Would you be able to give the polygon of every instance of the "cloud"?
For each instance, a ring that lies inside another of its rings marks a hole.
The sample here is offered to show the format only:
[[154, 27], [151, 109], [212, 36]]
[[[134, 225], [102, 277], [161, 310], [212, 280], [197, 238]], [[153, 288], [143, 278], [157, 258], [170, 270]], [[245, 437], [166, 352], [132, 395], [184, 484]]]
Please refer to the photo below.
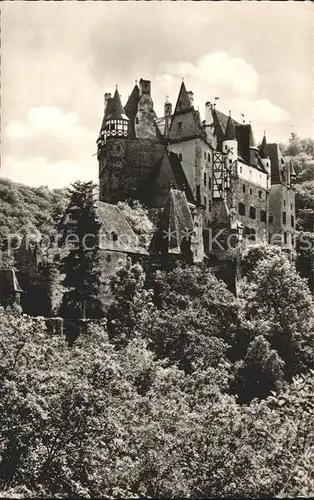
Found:
[[237, 57], [233, 57], [222, 51], [215, 51], [217, 52], [208, 53], [197, 59], [195, 65], [183, 62], [170, 66], [166, 65], [166, 69], [169, 77], [171, 73], [182, 77], [186, 76], [195, 79], [203, 79], [204, 84], [210, 84], [214, 91], [217, 88], [224, 89], [225, 92], [238, 94], [251, 95], [255, 95], [258, 88], [258, 74], [254, 67], [246, 62], [243, 58]]
[[68, 113], [62, 112], [59, 108], [53, 107], [41, 107], [32, 107], [28, 112], [25, 120], [15, 120], [10, 123], [5, 130], [6, 135], [11, 138], [25, 138], [36, 137], [42, 135], [62, 136], [65, 140], [68, 137], [73, 137], [78, 138], [90, 134], [87, 130], [78, 123], [78, 118], [76, 114], [72, 112]]

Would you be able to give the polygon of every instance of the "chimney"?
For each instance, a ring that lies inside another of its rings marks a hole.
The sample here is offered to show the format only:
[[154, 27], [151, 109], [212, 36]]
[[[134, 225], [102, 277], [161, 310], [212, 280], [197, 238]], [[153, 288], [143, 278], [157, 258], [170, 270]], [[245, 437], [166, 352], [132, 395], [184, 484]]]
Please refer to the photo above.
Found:
[[151, 82], [152, 81], [148, 80], [141, 79], [139, 83], [140, 91], [140, 95], [145, 94], [151, 95]]
[[104, 104], [105, 110], [108, 102], [108, 101], [111, 97], [111, 93], [105, 93], [104, 96]]
[[194, 95], [192, 91], [187, 91], [187, 95], [188, 95], [190, 101], [190, 105], [193, 106], [194, 104]]

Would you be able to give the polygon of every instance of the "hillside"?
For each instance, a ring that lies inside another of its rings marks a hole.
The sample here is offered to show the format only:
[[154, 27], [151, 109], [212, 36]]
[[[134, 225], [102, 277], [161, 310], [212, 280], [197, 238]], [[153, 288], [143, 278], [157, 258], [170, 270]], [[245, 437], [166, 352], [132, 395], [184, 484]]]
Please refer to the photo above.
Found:
[[50, 190], [47, 186], [31, 187], [20, 184], [7, 179], [0, 179], [0, 243], [2, 245], [6, 236], [18, 233], [35, 228], [42, 233], [47, 234], [52, 230], [63, 212], [67, 203], [66, 194], [65, 190], [59, 189]]

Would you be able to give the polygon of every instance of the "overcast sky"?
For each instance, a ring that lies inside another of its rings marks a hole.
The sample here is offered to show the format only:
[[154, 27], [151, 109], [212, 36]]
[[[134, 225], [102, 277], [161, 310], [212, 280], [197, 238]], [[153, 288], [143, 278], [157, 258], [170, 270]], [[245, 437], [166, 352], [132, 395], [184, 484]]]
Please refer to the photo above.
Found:
[[194, 92], [195, 103], [204, 118], [204, 103], [218, 95], [217, 108], [227, 113], [230, 108], [236, 120], [244, 112], [246, 121], [251, 121], [257, 143], [265, 129], [269, 142], [285, 141], [292, 131], [306, 137], [313, 136], [313, 4], [300, 2], [2, 2], [2, 156], [1, 175], [29, 185], [47, 185], [51, 187], [61, 187], [77, 180], [97, 180], [96, 142], [102, 118], [104, 92], [113, 92], [117, 83], [124, 104], [134, 85], [141, 77], [152, 81], [152, 95], [157, 113], [161, 115], [166, 95], [175, 104], [183, 76], [187, 89]]

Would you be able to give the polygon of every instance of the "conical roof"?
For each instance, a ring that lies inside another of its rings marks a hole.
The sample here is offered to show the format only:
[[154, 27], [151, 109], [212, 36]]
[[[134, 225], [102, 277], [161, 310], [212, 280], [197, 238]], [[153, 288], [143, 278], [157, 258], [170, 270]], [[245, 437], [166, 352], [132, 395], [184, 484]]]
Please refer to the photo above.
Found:
[[262, 142], [259, 149], [260, 157], [263, 159], [268, 158], [267, 143], [265, 134], [264, 134]]
[[225, 132], [224, 140], [235, 140], [236, 138], [235, 128], [234, 123], [232, 119], [230, 113], [229, 115]]
[[105, 112], [105, 120], [120, 120], [118, 119], [128, 120], [128, 118], [122, 105], [119, 93], [118, 94], [118, 89], [116, 89], [113, 97], [108, 100]]
[[178, 98], [175, 109], [175, 113], [182, 111], [189, 110], [192, 108], [190, 98], [186, 89], [184, 81], [183, 81], [181, 85]]

